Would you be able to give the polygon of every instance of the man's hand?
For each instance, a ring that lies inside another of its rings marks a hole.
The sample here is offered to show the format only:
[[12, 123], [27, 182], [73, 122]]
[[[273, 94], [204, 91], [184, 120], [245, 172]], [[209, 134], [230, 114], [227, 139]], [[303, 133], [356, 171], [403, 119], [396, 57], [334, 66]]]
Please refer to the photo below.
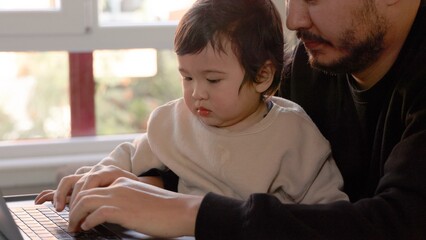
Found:
[[196, 216], [203, 197], [180, 194], [169, 191], [131, 179], [120, 177], [108, 187], [102, 188], [91, 188], [79, 191], [75, 196], [73, 207], [70, 211], [70, 215], [69, 230], [73, 232], [81, 230], [87, 230], [105, 222], [118, 224], [126, 228], [135, 230], [152, 236], [161, 237], [176, 237], [188, 235], [194, 235]]

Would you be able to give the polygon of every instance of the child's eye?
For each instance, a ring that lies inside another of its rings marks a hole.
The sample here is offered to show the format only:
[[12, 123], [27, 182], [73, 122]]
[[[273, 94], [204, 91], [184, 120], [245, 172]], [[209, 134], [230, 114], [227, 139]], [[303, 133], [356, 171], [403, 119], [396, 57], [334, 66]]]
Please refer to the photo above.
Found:
[[192, 77], [183, 77], [183, 80], [187, 81], [191, 81], [192, 79]]
[[213, 83], [217, 83], [221, 80], [219, 79], [207, 79], [208, 82]]
[[311, 5], [312, 5], [316, 4], [317, 0], [306, 0], [307, 3]]

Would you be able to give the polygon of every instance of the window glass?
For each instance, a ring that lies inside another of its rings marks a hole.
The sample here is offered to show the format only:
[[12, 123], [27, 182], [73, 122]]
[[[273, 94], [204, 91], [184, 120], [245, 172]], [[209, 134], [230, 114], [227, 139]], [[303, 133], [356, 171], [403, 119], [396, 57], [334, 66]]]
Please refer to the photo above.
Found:
[[[97, 135], [136, 133], [145, 131], [148, 118], [153, 109], [171, 100], [182, 96], [181, 89], [180, 76], [177, 70], [177, 60], [173, 50], [135, 49], [133, 50], [100, 50], [94, 52], [94, 72], [96, 84], [95, 102], [96, 106], [96, 119]], [[68, 56], [66, 52], [1, 52], [0, 57], [0, 63], [3, 69], [0, 73], [0, 133], [0, 140], [14, 140], [42, 138], [70, 138], [70, 118]]]
[[99, 11], [99, 22], [101, 26], [110, 25], [122, 25], [145, 24], [152, 24], [162, 22], [178, 21], [187, 9], [192, 5], [195, 0], [100, 0], [98, 5]]
[[182, 96], [181, 89], [180, 75], [179, 75], [175, 53], [171, 50], [140, 49], [130, 50], [94, 51], [94, 67], [96, 86], [96, 123], [98, 135], [136, 133], [145, 131], [147, 122], [149, 115], [153, 109], [171, 100]]
[[9, 140], [35, 138], [49, 138], [68, 137], [70, 132], [70, 126], [68, 84], [68, 56], [66, 52], [0, 52], [0, 66], [2, 66], [0, 73], [0, 140]]

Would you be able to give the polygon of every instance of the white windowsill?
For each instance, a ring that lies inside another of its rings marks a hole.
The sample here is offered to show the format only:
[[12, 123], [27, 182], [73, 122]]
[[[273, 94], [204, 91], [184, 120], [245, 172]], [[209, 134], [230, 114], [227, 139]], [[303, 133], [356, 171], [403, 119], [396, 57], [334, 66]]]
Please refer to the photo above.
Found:
[[[86, 137], [80, 137], [76, 138], [59, 140], [39, 141], [20, 143], [0, 143], [0, 189], [21, 189], [36, 188], [40, 186], [56, 186], [59, 178], [65, 175], [73, 173], [76, 169], [82, 166], [93, 165], [103, 158], [119, 144], [126, 141], [131, 141], [138, 135], [130, 135], [108, 136]], [[17, 190], [13, 193], [26, 193]]]

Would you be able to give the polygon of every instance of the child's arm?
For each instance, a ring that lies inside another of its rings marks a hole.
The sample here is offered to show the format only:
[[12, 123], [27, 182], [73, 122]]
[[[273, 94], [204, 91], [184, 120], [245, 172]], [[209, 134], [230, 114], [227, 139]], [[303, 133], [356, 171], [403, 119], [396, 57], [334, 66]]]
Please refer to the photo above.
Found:
[[165, 169], [165, 167], [157, 158], [152, 152], [147, 138], [147, 134], [143, 133], [140, 137], [136, 138], [132, 143], [126, 142], [120, 144], [106, 157], [93, 167], [85, 167], [79, 168], [76, 172], [76, 174], [82, 174], [90, 171], [94, 167], [98, 165], [108, 166], [112, 165], [124, 170], [132, 173], [136, 175], [139, 175], [150, 170], [155, 168], [160, 169]]
[[153, 168], [163, 169], [165, 168], [152, 153], [149, 146], [146, 134], [142, 134], [140, 138], [134, 140], [133, 143], [123, 143], [116, 147], [109, 155], [94, 166], [88, 166], [79, 168], [75, 174], [62, 178], [56, 190], [47, 190], [40, 193], [35, 200], [36, 204], [40, 204], [46, 201], [53, 201], [58, 210], [62, 210], [67, 202], [72, 204], [73, 198], [80, 191], [96, 187], [104, 187], [109, 185], [120, 177], [124, 177], [159, 186], [163, 186], [162, 179], [153, 177], [146, 177], [138, 178], [137, 176]]
[[340, 172], [337, 167], [334, 160], [330, 154], [326, 161], [324, 163], [314, 180], [307, 190], [305, 195], [300, 203], [312, 204], [321, 203], [328, 203], [336, 201], [343, 200], [348, 201], [349, 199], [347, 195], [343, 191], [343, 179]]
[[342, 200], [347, 201], [349, 200], [347, 195], [343, 191], [343, 179], [340, 172], [337, 167], [330, 153], [325, 159], [325, 160], [307, 163], [307, 165], [311, 165], [320, 164], [316, 167], [312, 167], [311, 169], [301, 169], [303, 168], [293, 169], [294, 173], [290, 178], [285, 170], [280, 172], [276, 180], [272, 185], [271, 192], [274, 195], [283, 203], [312, 204], [320, 204], [333, 202]]

